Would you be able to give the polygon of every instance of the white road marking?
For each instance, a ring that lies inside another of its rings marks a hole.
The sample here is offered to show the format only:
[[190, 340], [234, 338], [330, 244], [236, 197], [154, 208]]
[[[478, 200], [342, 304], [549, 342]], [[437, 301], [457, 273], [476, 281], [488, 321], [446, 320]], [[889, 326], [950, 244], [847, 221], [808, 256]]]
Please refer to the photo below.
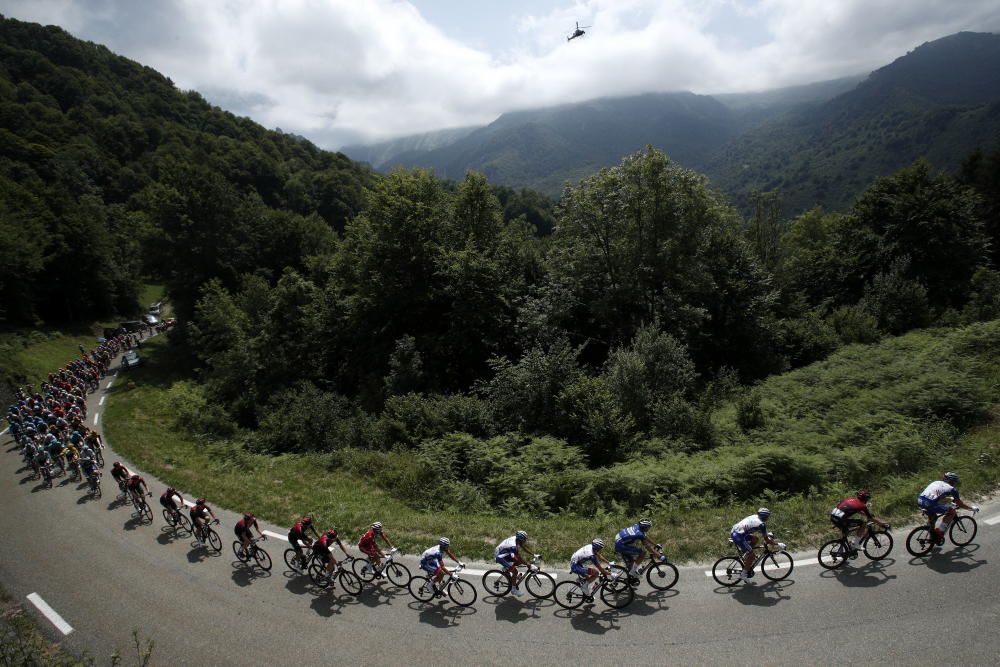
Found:
[[189, 507], [194, 507], [195, 505], [195, 503], [189, 500], [184, 500], [184, 504]]
[[106, 398], [106, 395], [102, 395], [99, 401], [99, 406], [101, 406], [103, 405]]
[[114, 379], [112, 378], [108, 383], [106, 386], [106, 389], [110, 389], [113, 383]]
[[58, 629], [65, 635], [72, 633], [74, 629], [50, 606], [36, 593], [27, 595], [27, 599]]
[[269, 537], [282, 540], [287, 542], [287, 536], [276, 533], [268, 530], [263, 530], [263, 534]]
[[0, 436], [1, 436], [6, 433], [9, 429], [9, 427], [5, 428], [4, 427], [3, 431], [0, 431]]
[[95, 426], [98, 425], [100, 415], [99, 413], [95, 413], [94, 416], [94, 424]]
[[998, 516], [987, 519], [983, 522], [989, 525], [995, 525], [999, 523], [1000, 523], [1000, 515], [998, 515]]

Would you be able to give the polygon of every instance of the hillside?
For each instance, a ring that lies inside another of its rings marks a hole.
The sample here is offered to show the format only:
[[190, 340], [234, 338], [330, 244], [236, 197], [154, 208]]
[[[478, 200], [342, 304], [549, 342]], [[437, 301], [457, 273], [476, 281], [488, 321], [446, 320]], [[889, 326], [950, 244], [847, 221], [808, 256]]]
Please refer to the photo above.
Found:
[[136, 306], [140, 274], [160, 273], [178, 297], [190, 296], [212, 276], [234, 281], [242, 267], [269, 267], [275, 271], [302, 263], [302, 248], [317, 248], [362, 207], [364, 189], [374, 174], [338, 153], [326, 152], [299, 138], [273, 131], [209, 105], [198, 93], [179, 91], [169, 79], [102, 46], [78, 40], [61, 29], [0, 18], [0, 236], [9, 241], [0, 251], [0, 322], [31, 324], [40, 318], [52, 322], [99, 318], [127, 312]]
[[924, 156], [939, 168], [954, 169], [978, 147], [994, 145], [1000, 138], [1000, 79], [994, 73], [1000, 69], [1000, 34], [960, 33], [922, 46], [875, 72], [856, 88], [818, 106], [785, 114], [745, 133], [718, 152], [704, 168], [716, 185], [741, 201], [751, 189], [782, 190], [789, 214], [820, 204], [837, 210], [847, 207], [857, 191], [877, 176], [888, 174]]

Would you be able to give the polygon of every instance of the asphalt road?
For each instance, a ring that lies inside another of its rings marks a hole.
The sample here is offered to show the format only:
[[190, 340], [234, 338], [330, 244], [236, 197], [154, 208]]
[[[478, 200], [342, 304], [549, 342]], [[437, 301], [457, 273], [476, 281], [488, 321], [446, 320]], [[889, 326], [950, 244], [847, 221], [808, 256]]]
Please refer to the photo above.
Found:
[[[0, 582], [38, 616], [42, 630], [76, 654], [86, 650], [102, 659], [117, 648], [131, 648], [133, 629], [156, 642], [153, 665], [345, 664], [494, 664], [592, 662], [705, 665], [776, 664], [997, 664], [1000, 653], [1000, 586], [988, 564], [1000, 551], [996, 528], [986, 521], [1000, 517], [1000, 502], [985, 503], [976, 542], [960, 550], [949, 543], [928, 559], [911, 559], [904, 549], [905, 530], [894, 531], [895, 547], [887, 560], [871, 564], [862, 557], [839, 572], [826, 572], [816, 565], [814, 551], [796, 555], [796, 569], [788, 580], [778, 583], [759, 582], [725, 590], [704, 574], [707, 566], [682, 568], [677, 589], [653, 596], [644, 582], [634, 603], [622, 611], [610, 611], [600, 603], [570, 613], [551, 603], [486, 597], [482, 589], [475, 607], [461, 610], [445, 600], [422, 605], [388, 583], [366, 588], [360, 598], [315, 590], [306, 578], [283, 571], [284, 542], [273, 538], [263, 544], [276, 563], [269, 576], [256, 575], [234, 559], [230, 550], [235, 514], [217, 509], [224, 546], [221, 556], [212, 556], [165, 527], [155, 499], [164, 487], [148, 475], [156, 511], [153, 525], [135, 524], [130, 507], [115, 502], [116, 490], [106, 475], [103, 500], [87, 500], [84, 486], [57, 481], [52, 490], [28, 480], [8, 434], [0, 439]], [[73, 629], [67, 636], [24, 599], [35, 592]], [[90, 399], [90, 424], [106, 387], [107, 379]], [[284, 534], [284, 527], [265, 527]]]

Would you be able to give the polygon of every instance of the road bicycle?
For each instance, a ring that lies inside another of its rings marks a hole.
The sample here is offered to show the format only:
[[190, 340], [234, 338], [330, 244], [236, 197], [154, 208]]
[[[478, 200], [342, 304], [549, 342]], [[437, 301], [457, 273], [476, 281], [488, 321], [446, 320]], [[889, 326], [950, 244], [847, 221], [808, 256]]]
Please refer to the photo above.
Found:
[[[927, 555], [935, 545], [944, 545], [944, 538], [937, 538], [934, 532], [936, 519], [932, 522], [926, 510], [921, 510], [922, 515], [927, 519], [926, 523], [913, 529], [909, 534], [906, 541], [906, 549], [912, 556], [919, 557]], [[979, 510], [972, 510], [972, 515], [957, 515], [948, 532], [948, 536], [955, 546], [966, 546], [972, 542], [978, 532], [978, 524], [973, 517]]]
[[211, 526], [219, 523], [218, 518], [204, 523], [200, 526], [193, 526], [193, 534], [200, 545], [205, 547], [216, 553], [221, 553], [222, 543], [220, 536]]
[[652, 588], [661, 591], [668, 590], [677, 583], [679, 575], [677, 567], [667, 560], [666, 556], [662, 554], [662, 545], [657, 544], [655, 548], [659, 558], [653, 556], [647, 557], [644, 561], [630, 578], [627, 568], [621, 565], [614, 565], [609, 569], [625, 577], [631, 587], [636, 590], [641, 582], [641, 578], [644, 572], [648, 583]]
[[[152, 523], [153, 519], [152, 509], [146, 501], [144, 495], [140, 494], [132, 494], [131, 499], [135, 511], [132, 516], [139, 519], [142, 523]], [[145, 495], [151, 496], [151, 492]]]
[[355, 596], [360, 595], [363, 587], [360, 579], [348, 569], [347, 558], [335, 564], [333, 570], [328, 572], [325, 565], [320, 558], [315, 557], [315, 553], [309, 568], [309, 575], [314, 584], [323, 589], [334, 587], [338, 581], [346, 592]]
[[867, 534], [861, 541], [858, 548], [852, 548], [849, 541], [848, 531], [842, 531], [841, 537], [827, 542], [820, 547], [817, 557], [819, 564], [823, 567], [830, 570], [836, 569], [844, 565], [848, 560], [856, 558], [859, 551], [862, 551], [869, 560], [878, 561], [888, 556], [893, 547], [893, 539], [890, 533], [890, 527], [877, 528], [878, 524], [873, 521], [867, 521]]
[[163, 507], [162, 514], [165, 522], [170, 526], [174, 528], [178, 528], [183, 531], [189, 534], [193, 533], [191, 522], [179, 509], [174, 509]]
[[265, 571], [270, 571], [272, 567], [272, 561], [270, 555], [261, 547], [257, 543], [266, 539], [266, 536], [260, 536], [251, 540], [249, 546], [245, 549], [239, 540], [234, 541], [232, 546], [234, 554], [238, 560], [247, 565], [253, 559], [259, 567]]
[[311, 545], [304, 545], [303, 550], [307, 552], [303, 554], [301, 563], [299, 557], [294, 548], [289, 548], [285, 550], [283, 556], [287, 567], [291, 570], [299, 574], [307, 574], [310, 566], [316, 559], [315, 553], [310, 549]]
[[[774, 545], [764, 542], [753, 547], [754, 551], [761, 551], [765, 554], [755, 560], [754, 567], [749, 570], [752, 576], [758, 564], [764, 577], [772, 581], [778, 581], [786, 579], [792, 572], [794, 567], [794, 560], [790, 554]], [[736, 556], [723, 556], [713, 566], [712, 573], [713, 577], [719, 584], [729, 587], [737, 585], [742, 581], [741, 575], [743, 568], [743, 557], [737, 548]], [[733, 543], [732, 538], [728, 542]], [[773, 538], [772, 534], [768, 536]]]
[[[540, 565], [542, 558], [540, 554], [534, 554], [530, 563], [517, 565], [517, 567], [526, 567], [528, 571], [519, 577], [519, 586], [523, 586], [536, 599], [546, 599], [552, 596], [556, 586], [554, 578], [547, 573], [540, 570]], [[510, 573], [505, 570], [499, 568], [486, 571], [482, 577], [483, 588], [489, 594], [498, 597], [503, 597], [511, 592], [513, 584]]]
[[436, 597], [441, 598], [447, 595], [454, 604], [463, 607], [468, 607], [474, 604], [478, 596], [477, 592], [473, 584], [461, 578], [460, 573], [465, 567], [463, 563], [451, 570], [445, 578], [437, 585], [427, 577], [418, 575], [411, 578], [408, 585], [409, 591], [414, 598], [421, 602], [428, 602]]
[[[594, 601], [594, 593], [597, 592], [604, 603], [614, 609], [621, 609], [630, 604], [634, 598], [634, 591], [628, 582], [627, 576], [622, 574], [618, 571], [612, 571], [610, 577], [602, 572], [593, 582], [589, 594], [585, 588], [586, 578], [581, 575], [576, 580], [563, 582], [556, 586], [553, 594], [555, 602], [565, 609], [570, 610], [578, 608], [585, 602], [590, 603]], [[617, 565], [612, 561], [611, 566]]]
[[386, 577], [394, 586], [404, 587], [408, 585], [411, 575], [407, 567], [400, 563], [394, 561], [394, 557], [398, 550], [395, 546], [383, 555], [382, 561], [378, 567], [373, 567], [368, 556], [364, 556], [353, 559], [352, 564], [352, 569], [354, 573], [362, 582], [367, 583]]
[[99, 471], [95, 470], [93, 474], [89, 476], [87, 480], [90, 486], [90, 494], [94, 499], [102, 497], [101, 480], [101, 474]]
[[39, 465], [40, 473], [43, 479], [44, 487], [51, 488], [53, 483], [52, 463], [47, 462]]

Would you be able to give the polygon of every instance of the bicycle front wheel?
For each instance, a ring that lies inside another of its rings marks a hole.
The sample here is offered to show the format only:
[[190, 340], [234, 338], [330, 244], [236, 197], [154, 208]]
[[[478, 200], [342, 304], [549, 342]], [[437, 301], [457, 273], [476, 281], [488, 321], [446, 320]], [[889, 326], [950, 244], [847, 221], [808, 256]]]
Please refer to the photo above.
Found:
[[893, 548], [893, 539], [890, 533], [885, 530], [870, 533], [863, 543], [863, 550], [867, 558], [874, 561], [878, 561], [887, 557]]
[[965, 546], [972, 542], [976, 535], [978, 529], [977, 522], [970, 516], [966, 515], [957, 518], [950, 528], [949, 532], [949, 536], [953, 544], [960, 546]]
[[245, 563], [249, 560], [249, 556], [243, 552], [242, 545], [240, 541], [234, 541], [232, 544], [232, 548], [235, 556], [239, 561]]
[[743, 569], [742, 563], [740, 559], [732, 556], [726, 556], [719, 559], [713, 566], [712, 573], [715, 580], [721, 585], [729, 587], [734, 586], [741, 582], [740, 575]]
[[647, 581], [652, 588], [662, 591], [670, 589], [677, 583], [679, 576], [679, 572], [675, 565], [667, 561], [662, 561], [651, 565], [647, 571], [646, 577]]
[[293, 548], [290, 548], [285, 550], [283, 555], [285, 563], [289, 570], [297, 572], [301, 571], [301, 563], [299, 563], [298, 555]]
[[906, 548], [909, 553], [916, 557], [921, 557], [927, 555], [931, 550], [935, 543], [935, 537], [929, 526], [919, 526], [911, 531], [908, 536], [906, 542]]
[[152, 524], [153, 520], [153, 513], [151, 508], [148, 504], [144, 502], [141, 507], [141, 511], [146, 523]]
[[308, 572], [313, 583], [320, 588], [326, 589], [332, 584], [325, 567], [321, 562], [317, 561], [310, 564]]
[[504, 571], [497, 569], [485, 571], [482, 577], [482, 584], [485, 592], [489, 595], [500, 597], [506, 596], [511, 591], [511, 583], [507, 575]]
[[176, 526], [181, 530], [190, 535], [193, 534], [193, 528], [191, 524], [189, 519], [182, 514], [178, 514], [178, 518]]
[[615, 609], [620, 609], [626, 606], [632, 602], [634, 598], [634, 591], [626, 579], [615, 579], [604, 582], [600, 590], [600, 596], [603, 602], [608, 606]]
[[101, 468], [105, 467], [105, 461], [103, 455], [99, 449], [95, 451], [95, 459], [98, 464]]
[[779, 581], [789, 577], [793, 570], [794, 562], [790, 554], [784, 551], [769, 552], [764, 558], [761, 564], [761, 571], [764, 577], [773, 581]]
[[176, 521], [174, 518], [174, 514], [167, 509], [165, 507], [162, 511], [162, 515], [166, 524], [172, 527], [176, 525]]
[[823, 544], [819, 550], [817, 560], [822, 567], [829, 570], [833, 570], [839, 568], [845, 564], [849, 555], [846, 551], [842, 540], [838, 539], [834, 539]]
[[410, 579], [410, 573], [406, 566], [394, 561], [385, 568], [385, 573], [391, 583], [398, 587], [406, 587]]
[[338, 576], [339, 581], [345, 591], [350, 594], [356, 596], [360, 595], [363, 585], [361, 581], [354, 573], [342, 568]]
[[586, 597], [579, 582], [573, 581], [565, 581], [556, 586], [553, 593], [553, 597], [556, 603], [565, 609], [570, 610], [576, 609], [585, 601]]
[[552, 596], [555, 588], [555, 581], [552, 576], [547, 573], [539, 571], [535, 571], [528, 574], [525, 578], [524, 583], [527, 590], [531, 595], [537, 599], [547, 599]]
[[448, 595], [454, 604], [463, 607], [469, 607], [474, 604], [477, 598], [477, 591], [472, 583], [459, 579], [455, 579], [448, 587]]
[[417, 600], [421, 602], [428, 602], [433, 599], [434, 595], [429, 579], [423, 576], [414, 576], [408, 583], [408, 589], [411, 595]]
[[211, 549], [216, 553], [221, 553], [222, 545], [221, 538], [215, 530], [209, 527], [210, 528], [206, 528], [207, 536], [207, 542]]
[[269, 554], [264, 549], [257, 547], [254, 551], [254, 557], [257, 564], [263, 571], [270, 571], [272, 567], [272, 560]]

